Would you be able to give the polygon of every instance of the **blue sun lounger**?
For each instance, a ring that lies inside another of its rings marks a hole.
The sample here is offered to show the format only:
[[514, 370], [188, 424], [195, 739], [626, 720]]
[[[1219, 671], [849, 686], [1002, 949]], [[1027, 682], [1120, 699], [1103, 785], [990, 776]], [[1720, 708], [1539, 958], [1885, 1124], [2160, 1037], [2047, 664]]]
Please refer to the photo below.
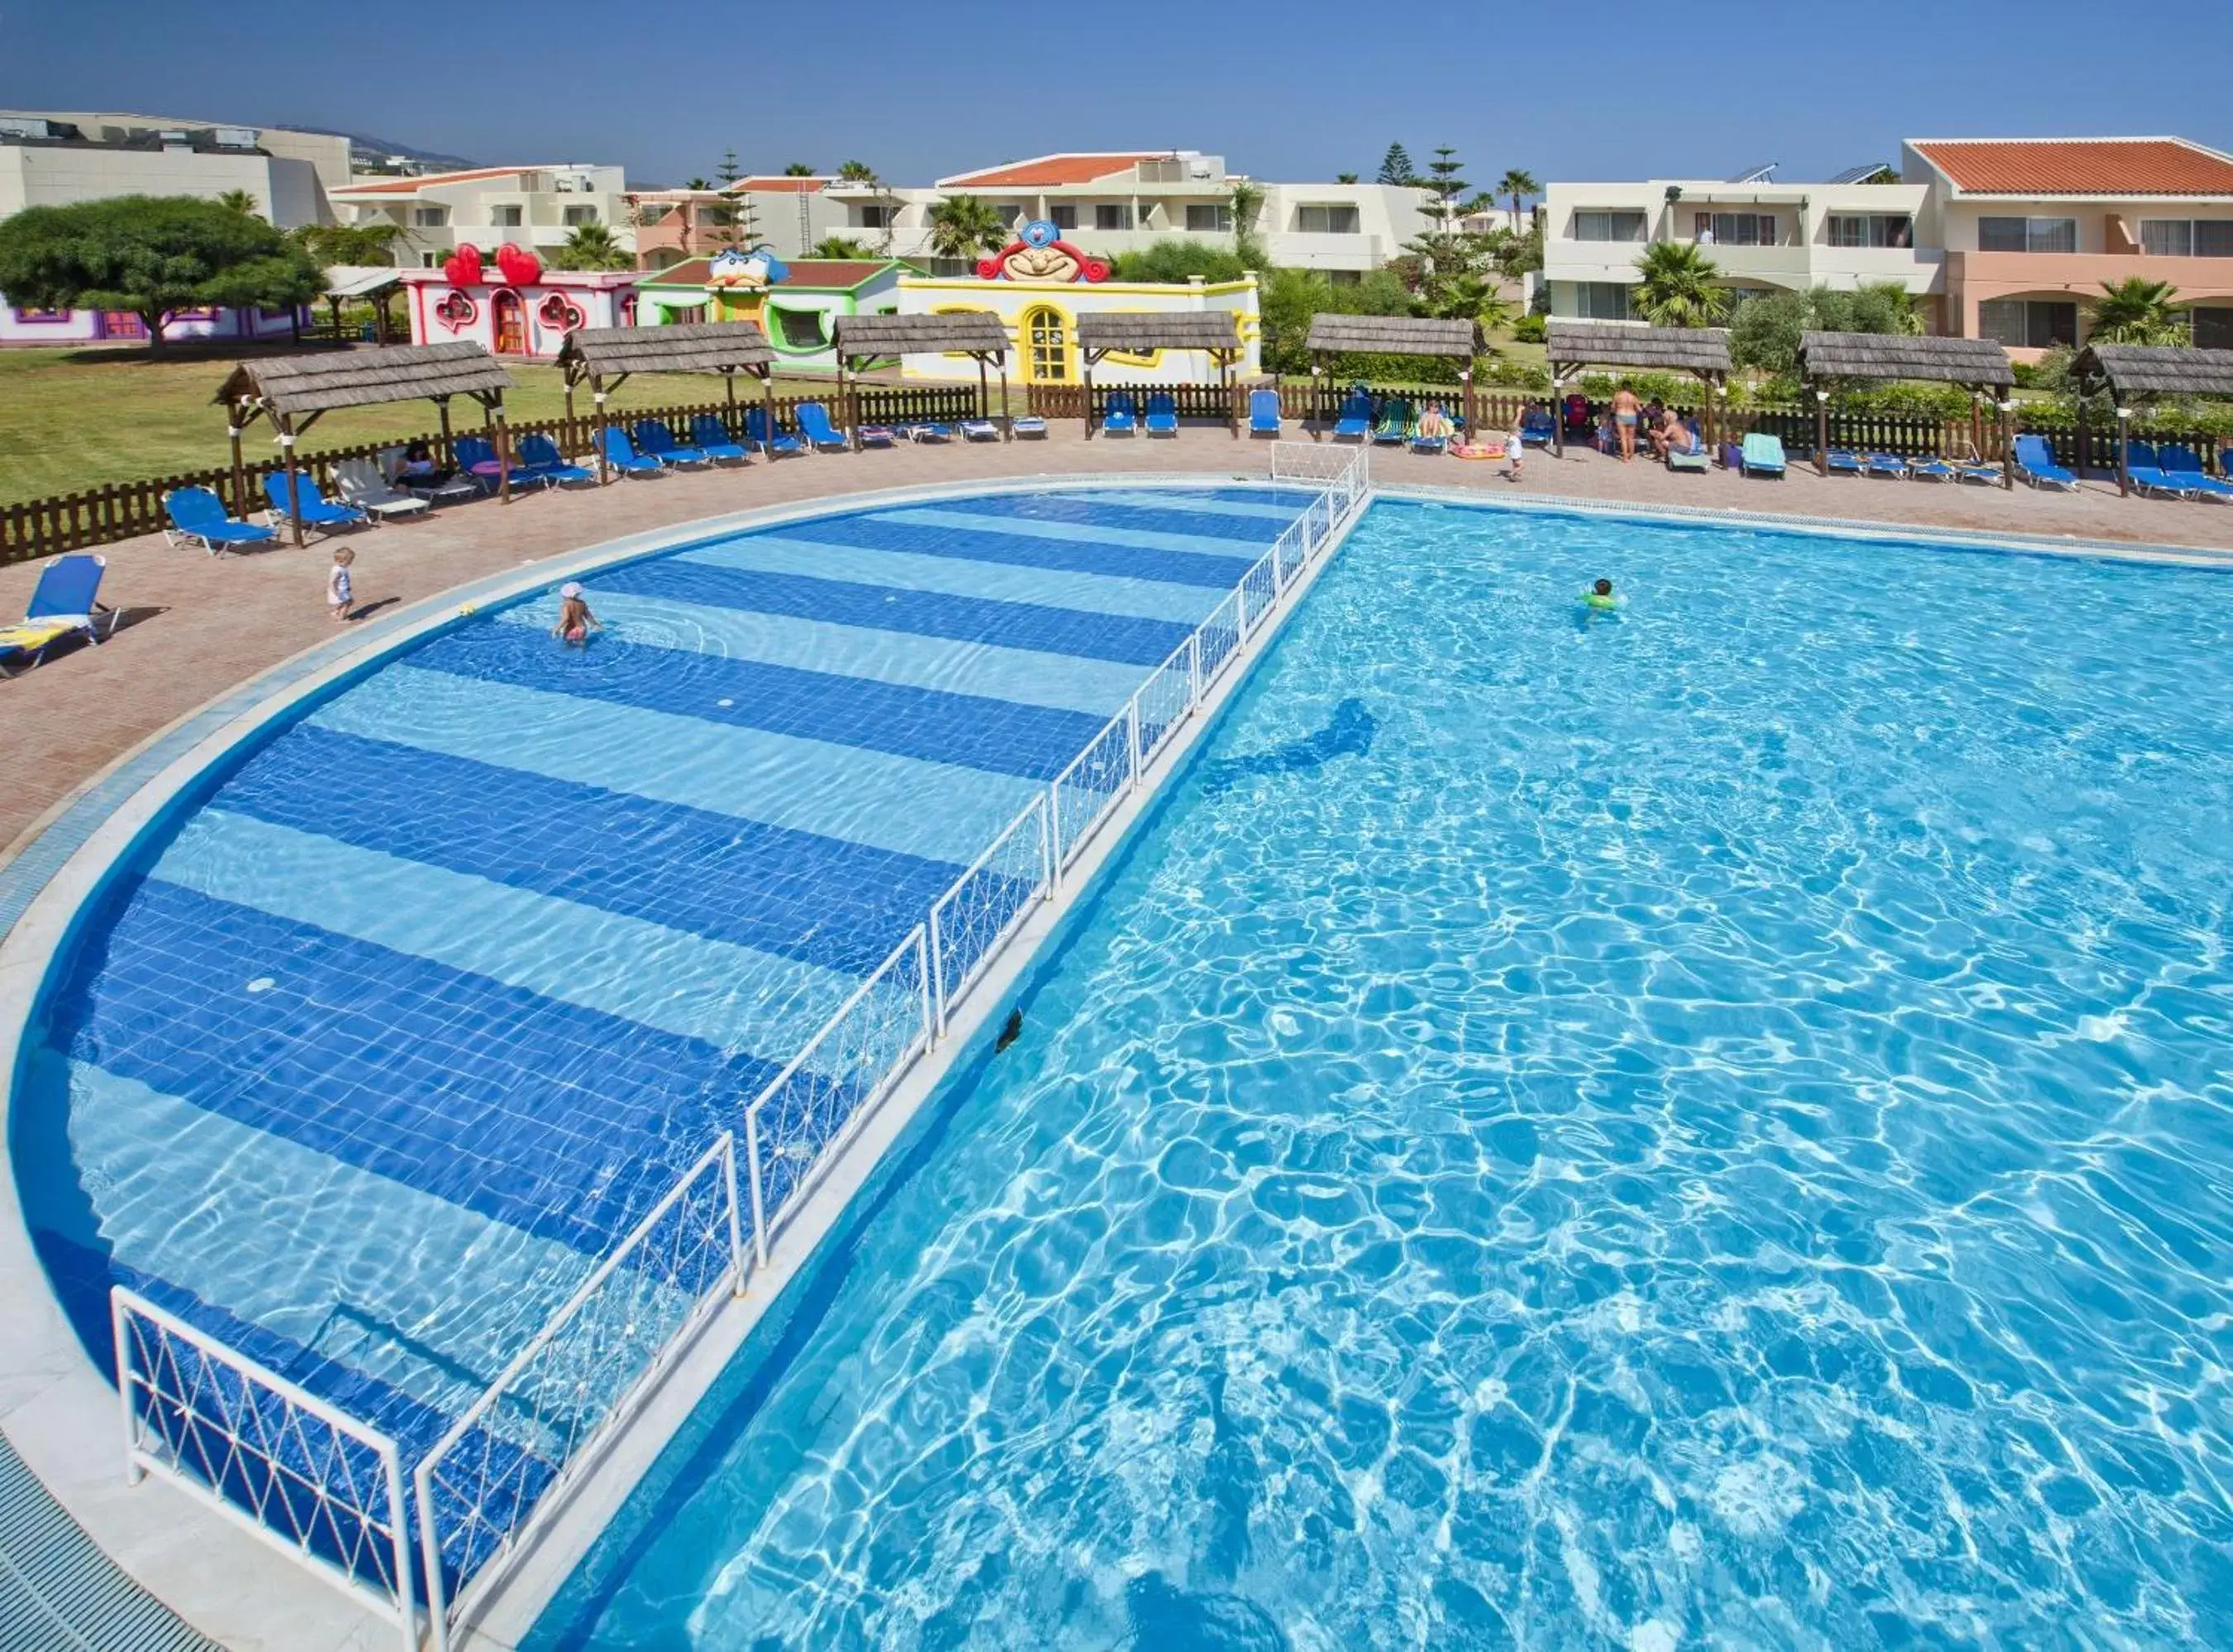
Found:
[[954, 427], [946, 424], [933, 421], [913, 424], [905, 427], [905, 433], [910, 442], [940, 444], [949, 442], [955, 433]]
[[1371, 404], [1369, 397], [1361, 393], [1352, 393], [1343, 400], [1331, 435], [1336, 439], [1351, 438], [1363, 441], [1370, 436], [1371, 426]]
[[314, 479], [298, 472], [292, 479], [296, 485], [291, 509], [288, 502], [288, 474], [283, 471], [266, 473], [263, 484], [275, 523], [291, 519], [303, 528], [326, 532], [338, 528], [363, 526], [370, 520], [368, 513], [355, 507], [324, 500]]
[[1885, 452], [1872, 452], [1863, 456], [1869, 474], [1905, 479], [1909, 474], [1909, 465], [1904, 457]]
[[1520, 439], [1522, 446], [1533, 446], [1547, 448], [1553, 445], [1556, 421], [1548, 410], [1534, 409], [1523, 413], [1520, 426]]
[[693, 416], [691, 429], [693, 444], [713, 461], [746, 462], [748, 457], [745, 449], [732, 439], [718, 414], [700, 413]]
[[999, 441], [1002, 436], [997, 423], [988, 419], [964, 419], [960, 426], [962, 436], [967, 441]]
[[804, 450], [798, 436], [771, 431], [765, 410], [760, 407], [749, 407], [745, 412], [745, 446], [771, 456], [798, 455]]
[[2206, 473], [2199, 455], [2183, 445], [2165, 443], [2157, 449], [2159, 466], [2168, 475], [2184, 484], [2196, 497], [2233, 503], [2233, 482]]
[[552, 487], [565, 485], [595, 485], [597, 479], [595, 472], [566, 460], [550, 436], [539, 433], [531, 433], [522, 437], [518, 446], [518, 473], [523, 480]]
[[818, 402], [804, 402], [796, 408], [795, 416], [799, 429], [814, 452], [845, 451], [850, 446], [850, 437], [832, 426], [826, 406]]
[[1048, 433], [1047, 422], [1042, 415], [1027, 414], [1012, 418], [1010, 423], [1011, 434], [1018, 437], [1044, 439]]
[[694, 467], [711, 465], [711, 457], [696, 447], [677, 442], [671, 430], [662, 420], [645, 420], [637, 422], [634, 428], [635, 445], [641, 452], [669, 465]]
[[222, 550], [244, 545], [275, 543], [278, 536], [271, 527], [230, 519], [216, 493], [205, 487], [187, 487], [174, 491], [165, 498], [166, 512], [170, 525], [164, 530], [166, 539], [175, 545], [198, 543], [212, 555]]
[[889, 425], [859, 425], [856, 430], [856, 436], [862, 447], [891, 448], [899, 439], [900, 433]]
[[2195, 491], [2184, 478], [2173, 476], [2161, 467], [2156, 448], [2151, 444], [2137, 440], [2126, 441], [2126, 472], [2132, 485], [2144, 492], [2183, 498]]
[[602, 452], [606, 462], [626, 476], [642, 477], [663, 475], [665, 468], [657, 459], [637, 454], [626, 432], [617, 426], [609, 426], [602, 432]]
[[1413, 411], [1410, 402], [1403, 400], [1391, 400], [1383, 405], [1371, 431], [1370, 439], [1375, 445], [1400, 446], [1408, 443], [1413, 426]]
[[1106, 400], [1102, 428], [1104, 434], [1134, 434], [1136, 431], [1136, 410], [1134, 398], [1128, 392], [1112, 392]]
[[1937, 456], [1911, 461], [1908, 471], [1911, 478], [1943, 482], [1956, 479], [1957, 472], [1953, 465]]
[[1745, 435], [1740, 454], [1740, 473], [1746, 476], [1760, 475], [1783, 478], [1787, 469], [1785, 452], [1779, 439], [1771, 433], [1754, 432]]
[[1251, 392], [1249, 398], [1249, 429], [1252, 435], [1270, 435], [1276, 437], [1279, 434], [1282, 422], [1282, 412], [1279, 394], [1276, 389], [1260, 388]]
[[2016, 474], [2034, 487], [2045, 485], [2074, 491], [2079, 482], [2074, 473], [2055, 462], [2046, 438], [2034, 433], [2015, 437], [2014, 455]]
[[1825, 461], [1827, 473], [1860, 476], [1865, 474], [1867, 467], [1861, 458], [1849, 450], [1834, 449], [1825, 452]]
[[97, 646], [114, 628], [117, 615], [96, 602], [106, 565], [103, 556], [81, 554], [61, 556], [42, 569], [22, 622], [0, 628], [0, 676], [10, 676], [41, 663], [56, 643], [81, 635]]
[[1143, 423], [1147, 434], [1175, 437], [1178, 431], [1178, 420], [1175, 397], [1168, 392], [1155, 392], [1148, 397]]

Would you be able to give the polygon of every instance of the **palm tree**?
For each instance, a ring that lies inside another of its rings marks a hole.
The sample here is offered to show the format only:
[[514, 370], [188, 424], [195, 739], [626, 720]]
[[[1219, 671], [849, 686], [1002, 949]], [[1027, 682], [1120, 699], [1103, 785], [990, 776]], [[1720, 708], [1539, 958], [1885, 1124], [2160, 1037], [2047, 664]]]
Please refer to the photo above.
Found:
[[2134, 276], [2115, 283], [2102, 283], [2103, 296], [2093, 303], [2088, 342], [2166, 346], [2187, 345], [2191, 343], [2191, 311], [2176, 304], [2177, 289], [2172, 284]]
[[841, 164], [837, 175], [837, 180], [842, 183], [873, 185], [878, 181], [877, 174], [869, 164], [859, 160], [848, 160]]
[[980, 252], [998, 251], [1007, 244], [1009, 225], [993, 205], [978, 196], [964, 193], [945, 198], [931, 208], [927, 216], [929, 247], [934, 257], [951, 259], [970, 259]]
[[854, 260], [869, 258], [874, 256], [868, 244], [858, 238], [841, 236], [824, 237], [813, 245], [810, 256], [815, 259]]
[[1722, 319], [1726, 308], [1727, 292], [1718, 283], [1719, 268], [1691, 242], [1656, 242], [1645, 249], [1637, 260], [1641, 276], [1634, 298], [1637, 315], [1650, 325], [1686, 328], [1712, 326]]
[[224, 192], [216, 198], [216, 204], [229, 210], [248, 217], [261, 218], [258, 198], [249, 191], [243, 189], [233, 189]]
[[1434, 307], [1434, 313], [1440, 317], [1475, 321], [1484, 332], [1496, 332], [1510, 327], [1514, 318], [1512, 308], [1492, 283], [1480, 276], [1466, 275], [1451, 283], [1442, 301]]
[[795, 161], [785, 166], [783, 175], [788, 177], [814, 177], [814, 168], [807, 163]]
[[712, 181], [701, 176], [694, 176], [687, 180], [683, 188], [693, 191], [711, 191], [714, 186]]
[[609, 225], [594, 221], [576, 226], [552, 261], [561, 268], [581, 270], [605, 270], [628, 269], [634, 264], [634, 255], [622, 247]]
[[1496, 185], [1497, 192], [1508, 197], [1512, 202], [1513, 228], [1515, 233], [1520, 232], [1521, 223], [1521, 205], [1523, 198], [1541, 192], [1540, 182], [1531, 172], [1520, 168], [1507, 170]]

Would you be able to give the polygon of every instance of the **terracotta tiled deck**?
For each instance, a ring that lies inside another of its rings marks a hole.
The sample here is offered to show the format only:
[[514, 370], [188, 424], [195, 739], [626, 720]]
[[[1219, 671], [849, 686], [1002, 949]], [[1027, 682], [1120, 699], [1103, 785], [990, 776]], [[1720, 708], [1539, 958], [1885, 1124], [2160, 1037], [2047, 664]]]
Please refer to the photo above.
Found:
[[[151, 537], [107, 547], [107, 601], [133, 614], [107, 646], [69, 653], [0, 687], [10, 785], [0, 797], [0, 844], [10, 844], [114, 760], [212, 698], [334, 633], [322, 600], [329, 559], [321, 545], [212, 558]], [[506, 509], [489, 501], [450, 509], [419, 522], [357, 533], [355, 578], [363, 626], [451, 586], [622, 536], [724, 513], [848, 492], [956, 480], [1112, 472], [1263, 477], [1269, 463], [1265, 444], [1233, 440], [1217, 428], [1188, 428], [1175, 441], [1082, 439], [1072, 425], [1039, 442], [911, 447], [863, 454], [800, 459], [523, 498]], [[1631, 465], [1572, 449], [1562, 461], [1531, 454], [1521, 485], [1507, 479], [1502, 466], [1377, 451], [1373, 475], [1381, 487], [1430, 485], [1661, 506], [1719, 507], [2051, 539], [2066, 537], [2233, 550], [2233, 511], [2216, 504], [2119, 498], [2113, 486], [2091, 481], [2074, 495], [1818, 476], [1796, 465], [1781, 484], [1722, 472], [1675, 476], [1641, 460]], [[36, 579], [36, 564], [0, 569], [0, 614], [19, 615]]]

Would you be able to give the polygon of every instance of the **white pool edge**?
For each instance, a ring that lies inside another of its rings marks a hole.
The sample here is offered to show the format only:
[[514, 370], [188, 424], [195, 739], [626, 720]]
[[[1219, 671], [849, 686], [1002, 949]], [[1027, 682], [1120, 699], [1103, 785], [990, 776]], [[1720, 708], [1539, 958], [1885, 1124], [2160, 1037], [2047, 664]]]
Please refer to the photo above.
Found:
[[[238, 1652], [350, 1652], [394, 1642], [394, 1626], [238, 1527], [218, 1519], [157, 1479], [127, 1486], [117, 1397], [110, 1376], [91, 1363], [65, 1317], [32, 1246], [18, 1195], [9, 1126], [17, 1068], [39, 993], [85, 904], [179, 797], [213, 768], [343, 679], [403, 652], [428, 634], [478, 609], [700, 540], [846, 513], [952, 498], [1110, 486], [1173, 492], [1214, 485], [1271, 486], [1265, 476], [1208, 471], [1175, 475], [1107, 472], [971, 479], [839, 495], [697, 519], [543, 559], [439, 593], [340, 642], [322, 642], [269, 668], [209, 704], [245, 703], [213, 731], [190, 736], [205, 706], [116, 758], [19, 841], [0, 874], [18, 874], [47, 833], [72, 834], [79, 810], [106, 809], [0, 938], [0, 1428], [52, 1497], [132, 1579], [203, 1633]], [[856, 1186], [850, 1154], [889, 1143], [879, 1127], [895, 1109], [932, 1064], [927, 1059], [879, 1111], [785, 1235], [824, 1232]], [[1296, 583], [1165, 759], [1175, 759], [1240, 681], [1363, 511], [1359, 509]], [[999, 997], [1044, 939], [1033, 922], [979, 986], [941, 1052], [939, 1074]], [[1155, 791], [1146, 785], [1112, 815], [1048, 912], [1064, 912]], [[162, 766], [113, 808], [95, 802], [101, 784], [154, 753]], [[642, 1431], [700, 1356], [694, 1349], [622, 1441]], [[774, 1283], [745, 1299], [765, 1307], [804, 1259], [804, 1251], [765, 1276]], [[515, 1580], [492, 1597], [492, 1607], [519, 1586]], [[604, 1480], [603, 1465], [574, 1499]], [[837, 1207], [817, 1214], [835, 1188]]]

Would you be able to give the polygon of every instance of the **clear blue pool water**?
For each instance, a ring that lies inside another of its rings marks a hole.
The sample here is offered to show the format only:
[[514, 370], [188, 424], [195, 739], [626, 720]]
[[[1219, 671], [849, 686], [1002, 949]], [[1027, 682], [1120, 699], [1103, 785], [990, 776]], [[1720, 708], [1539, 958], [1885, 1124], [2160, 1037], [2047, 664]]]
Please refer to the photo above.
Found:
[[548, 594], [449, 628], [272, 732], [174, 814], [87, 914], [42, 1005], [10, 1103], [10, 1154], [35, 1244], [90, 1355], [109, 1368], [108, 1290], [122, 1281], [401, 1440], [407, 1460], [428, 1445], [897, 943], [973, 859], [1215, 607], [1302, 506], [1294, 492], [1203, 487], [1007, 493], [842, 514], [709, 540], [589, 577], [604, 631], [584, 650], [556, 642]]
[[[2209, 572], [1388, 504], [1374, 506], [1191, 771], [1031, 989], [1023, 1040], [956, 1081], [846, 1242], [735, 1364], [543, 1620], [535, 1648], [1852, 1647], [2233, 1644], [2233, 584]], [[1583, 618], [1575, 593], [1601, 573], [1630, 594], [1617, 621]]]

